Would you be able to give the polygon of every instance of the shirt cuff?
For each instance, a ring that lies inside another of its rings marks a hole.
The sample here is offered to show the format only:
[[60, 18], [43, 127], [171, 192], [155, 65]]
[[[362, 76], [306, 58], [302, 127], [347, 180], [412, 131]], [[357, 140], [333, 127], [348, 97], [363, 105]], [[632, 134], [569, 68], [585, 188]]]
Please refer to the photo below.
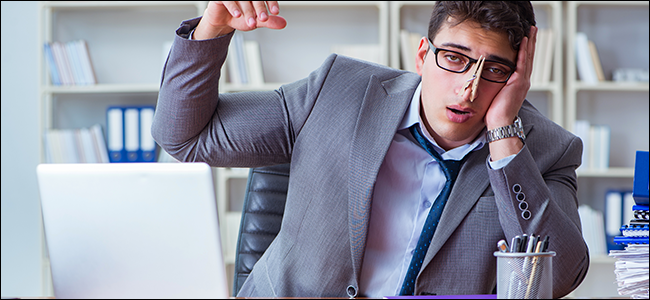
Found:
[[512, 154], [514, 155], [511, 155], [496, 161], [491, 161], [491, 159], [492, 158], [488, 157], [488, 162], [491, 168], [495, 170], [501, 169], [502, 168], [506, 166], [511, 161], [512, 161], [517, 154]]

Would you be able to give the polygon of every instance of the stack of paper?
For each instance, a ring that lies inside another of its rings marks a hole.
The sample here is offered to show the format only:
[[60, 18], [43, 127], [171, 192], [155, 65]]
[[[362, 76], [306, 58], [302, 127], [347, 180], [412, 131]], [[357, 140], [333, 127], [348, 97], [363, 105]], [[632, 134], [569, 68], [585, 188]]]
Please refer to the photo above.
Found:
[[615, 265], [615, 272], [618, 284], [618, 291], [620, 295], [627, 295], [634, 299], [649, 299], [649, 248], [648, 244], [630, 244], [623, 250], [611, 250], [609, 255], [617, 258]]

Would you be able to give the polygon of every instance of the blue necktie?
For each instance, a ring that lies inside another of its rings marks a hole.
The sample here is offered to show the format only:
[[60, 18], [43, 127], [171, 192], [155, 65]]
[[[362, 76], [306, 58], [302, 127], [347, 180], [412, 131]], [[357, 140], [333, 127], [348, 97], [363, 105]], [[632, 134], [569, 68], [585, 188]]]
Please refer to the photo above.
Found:
[[418, 123], [409, 128], [412, 135], [419, 143], [440, 165], [447, 179], [445, 185], [433, 204], [428, 215], [424, 225], [401, 289], [400, 295], [413, 295], [414, 291], [415, 281], [422, 266], [424, 259], [437, 226], [444, 207], [451, 191], [455, 180], [459, 172], [462, 161], [450, 160], [443, 160], [430, 143], [422, 136]]

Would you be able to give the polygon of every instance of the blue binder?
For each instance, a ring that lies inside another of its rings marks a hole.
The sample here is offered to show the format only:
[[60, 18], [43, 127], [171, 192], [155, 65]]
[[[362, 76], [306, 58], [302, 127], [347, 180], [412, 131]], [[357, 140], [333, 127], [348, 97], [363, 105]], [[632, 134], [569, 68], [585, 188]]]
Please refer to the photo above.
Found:
[[108, 144], [110, 162], [155, 162], [156, 143], [154, 141], [150, 131], [153, 119], [154, 110], [154, 106], [111, 106], [107, 110]]
[[633, 196], [637, 205], [642, 205], [649, 206], [649, 151], [637, 151], [636, 153], [635, 170], [633, 184]]
[[124, 146], [124, 115], [122, 107], [109, 107], [107, 110], [107, 145], [109, 157], [111, 163], [126, 162]]
[[151, 134], [151, 128], [153, 120], [154, 112], [154, 107], [145, 107], [140, 107], [140, 121], [139, 119], [140, 127], [140, 145], [139, 160], [143, 162], [156, 162], [156, 144]]

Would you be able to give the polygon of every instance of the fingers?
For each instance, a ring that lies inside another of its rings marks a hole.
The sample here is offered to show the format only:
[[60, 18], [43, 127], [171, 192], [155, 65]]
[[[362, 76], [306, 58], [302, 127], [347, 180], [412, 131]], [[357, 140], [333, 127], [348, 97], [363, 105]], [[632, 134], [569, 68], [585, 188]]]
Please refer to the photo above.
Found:
[[280, 29], [286, 27], [286, 20], [278, 16], [279, 8], [277, 1], [222, 1], [223, 4], [233, 18], [233, 27], [245, 31], [261, 27], [266, 27], [274, 29]]
[[527, 60], [528, 67], [527, 78], [531, 78], [530, 77], [532, 73], [533, 63], [536, 48], [537, 36], [538, 28], [534, 26], [532, 26], [530, 30], [529, 38], [528, 43], [529, 41], [528, 48], [529, 56]]
[[266, 1], [268, 7], [270, 12], [274, 15], [278, 15], [279, 13], [279, 6], [277, 1]]
[[521, 44], [518, 64], [525, 68], [522, 73], [525, 75], [525, 78], [530, 79], [532, 73], [534, 56], [535, 52], [535, 47], [537, 40], [537, 35], [538, 27], [532, 26], [528, 37], [524, 37]]

